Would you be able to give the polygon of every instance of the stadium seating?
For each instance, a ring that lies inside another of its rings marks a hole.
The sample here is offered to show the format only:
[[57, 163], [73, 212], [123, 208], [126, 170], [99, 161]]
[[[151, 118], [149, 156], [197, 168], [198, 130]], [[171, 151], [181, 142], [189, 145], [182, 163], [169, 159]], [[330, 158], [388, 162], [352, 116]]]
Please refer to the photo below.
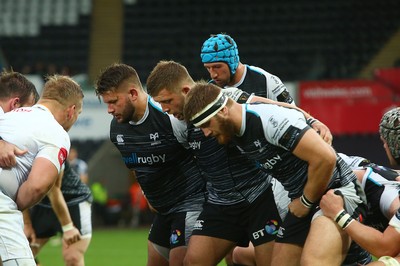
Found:
[[90, 22], [91, 0], [31, 0], [27, 1], [23, 0], [2, 0], [0, 7], [0, 47], [5, 55], [10, 65], [15, 69], [20, 71], [24, 65], [28, 64], [33, 66], [38, 62], [52, 63], [61, 66], [68, 66], [78, 72], [86, 72], [88, 65], [88, 56], [89, 42]]
[[[186, 65], [196, 79], [208, 76], [199, 61], [199, 52], [202, 42], [212, 33], [225, 32], [233, 36], [239, 45], [240, 53], [243, 62], [263, 67], [286, 81], [314, 79], [347, 78], [355, 77], [364, 66], [400, 26], [400, 2], [396, 0], [378, 1], [352, 1], [342, 0], [332, 1], [324, 0], [315, 2], [307, 0], [289, 1], [255, 1], [201, 0], [186, 1], [180, 0], [124, 0], [124, 30], [123, 61], [136, 67], [140, 75], [145, 79], [156, 62], [161, 59], [173, 59]], [[86, 72], [88, 67], [88, 51], [89, 43], [91, 0], [3, 0], [0, 9], [0, 27], [1, 47], [9, 61], [18, 66], [34, 61], [55, 62], [60, 65], [69, 65], [78, 71]], [[55, 47], [52, 52], [49, 47]]]
[[310, 1], [306, 0], [292, 1], [251, 1], [244, 4], [236, 4], [231, 1], [217, 1], [147, 0], [125, 5], [124, 61], [135, 66], [143, 76], [147, 76], [155, 62], [161, 59], [174, 59], [186, 65], [195, 78], [208, 77], [199, 60], [199, 52], [202, 42], [212, 33], [226, 32], [234, 37], [239, 46], [240, 54], [243, 62], [260, 66], [279, 76], [284, 80], [331, 79], [355, 77], [365, 64], [369, 62], [387, 40], [400, 27], [400, 18], [396, 10], [400, 10], [400, 1], [392, 0], [383, 2], [373, 1], [362, 2], [341, 0], [335, 1]]

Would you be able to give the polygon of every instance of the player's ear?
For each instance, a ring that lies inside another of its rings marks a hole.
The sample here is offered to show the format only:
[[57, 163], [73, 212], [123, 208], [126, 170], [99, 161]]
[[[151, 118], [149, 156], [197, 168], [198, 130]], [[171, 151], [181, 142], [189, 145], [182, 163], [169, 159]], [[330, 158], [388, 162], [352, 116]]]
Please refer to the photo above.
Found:
[[181, 90], [182, 94], [187, 95], [190, 90], [190, 87], [188, 86], [184, 86]]
[[67, 110], [67, 119], [70, 120], [74, 117], [76, 106], [77, 105], [71, 105]]
[[227, 116], [228, 114], [228, 107], [225, 105], [220, 111], [223, 116]]
[[12, 98], [10, 103], [10, 107], [12, 111], [13, 110], [22, 106], [21, 105], [20, 98], [18, 97], [14, 97], [16, 98]]
[[129, 88], [129, 93], [132, 98], [137, 98], [138, 94], [137, 88], [136, 88], [133, 86]]

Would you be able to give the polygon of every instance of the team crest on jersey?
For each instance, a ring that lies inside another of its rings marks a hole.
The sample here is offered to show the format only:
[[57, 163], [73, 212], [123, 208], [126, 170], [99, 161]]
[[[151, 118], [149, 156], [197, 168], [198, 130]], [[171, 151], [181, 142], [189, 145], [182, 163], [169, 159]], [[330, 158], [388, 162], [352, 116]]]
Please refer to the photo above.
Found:
[[159, 137], [159, 133], [157, 132], [153, 134], [150, 134], [149, 136], [151, 140], [156, 141]]
[[259, 140], [257, 140], [253, 142], [256, 147], [261, 148], [261, 141]]
[[58, 159], [60, 164], [60, 168], [62, 165], [65, 161], [67, 157], [68, 152], [67, 151], [64, 147], [60, 149], [58, 155]]
[[125, 137], [121, 134], [118, 134], [116, 137], [116, 139], [118, 143], [118, 145], [124, 145], [125, 144], [124, 141], [123, 137]]

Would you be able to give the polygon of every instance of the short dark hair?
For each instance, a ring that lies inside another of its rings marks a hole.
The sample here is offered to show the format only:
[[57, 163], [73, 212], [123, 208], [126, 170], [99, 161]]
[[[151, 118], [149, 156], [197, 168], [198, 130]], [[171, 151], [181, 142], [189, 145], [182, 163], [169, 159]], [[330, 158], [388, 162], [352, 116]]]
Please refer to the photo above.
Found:
[[7, 71], [5, 70], [0, 73], [0, 98], [3, 99], [13, 97], [19, 97], [21, 105], [24, 105], [29, 99], [32, 94], [34, 95], [35, 102], [37, 102], [39, 98], [39, 95], [33, 83], [26, 78], [25, 76], [18, 72], [12, 71]]
[[98, 96], [102, 95], [106, 92], [116, 90], [123, 82], [128, 80], [136, 85], [141, 88], [143, 88], [138, 75], [135, 69], [128, 65], [120, 63], [114, 63], [106, 68], [99, 76], [96, 82], [95, 89], [96, 95]]

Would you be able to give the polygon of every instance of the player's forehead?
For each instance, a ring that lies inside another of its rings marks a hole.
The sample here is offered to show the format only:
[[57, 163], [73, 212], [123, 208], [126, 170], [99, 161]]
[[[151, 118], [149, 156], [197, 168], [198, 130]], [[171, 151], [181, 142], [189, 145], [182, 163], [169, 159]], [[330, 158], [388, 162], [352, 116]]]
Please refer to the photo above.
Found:
[[215, 68], [220, 68], [226, 66], [227, 66], [227, 64], [223, 62], [214, 62], [210, 63], [204, 63], [205, 68], [206, 67]]
[[172, 90], [165, 89], [161, 89], [158, 94], [152, 97], [157, 101], [164, 101], [176, 99], [179, 99], [179, 97], [178, 93]]

